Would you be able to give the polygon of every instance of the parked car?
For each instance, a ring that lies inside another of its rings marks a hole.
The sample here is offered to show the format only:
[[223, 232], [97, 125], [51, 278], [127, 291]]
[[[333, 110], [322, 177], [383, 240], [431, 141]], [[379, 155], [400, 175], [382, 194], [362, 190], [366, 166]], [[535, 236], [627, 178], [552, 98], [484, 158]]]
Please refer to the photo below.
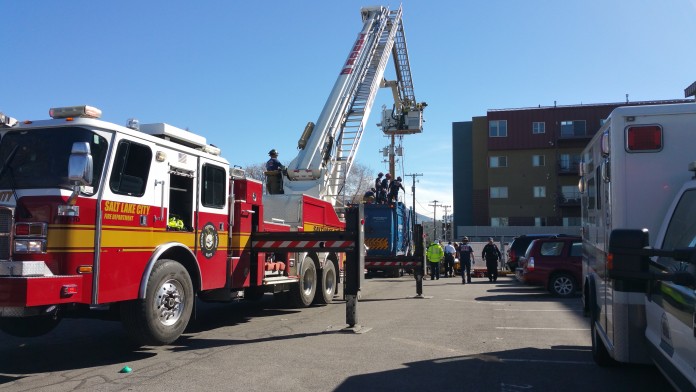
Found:
[[553, 294], [560, 297], [567, 297], [572, 295], [579, 289], [582, 275], [582, 238], [574, 235], [533, 240], [522, 259], [520, 259], [520, 268], [517, 269], [516, 274], [519, 280], [526, 284], [544, 286]]
[[510, 244], [507, 250], [507, 265], [510, 271], [515, 272], [518, 266], [519, 258], [524, 256], [527, 249], [532, 241], [536, 239], [567, 236], [563, 234], [529, 234], [527, 235], [523, 235], [513, 238], [513, 240]]

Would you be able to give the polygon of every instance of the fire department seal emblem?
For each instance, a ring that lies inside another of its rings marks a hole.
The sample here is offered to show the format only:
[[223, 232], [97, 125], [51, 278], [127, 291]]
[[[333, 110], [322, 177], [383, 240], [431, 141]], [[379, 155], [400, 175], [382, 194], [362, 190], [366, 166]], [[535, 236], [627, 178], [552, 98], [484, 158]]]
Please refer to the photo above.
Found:
[[214, 225], [211, 222], [206, 223], [201, 231], [199, 239], [199, 243], [201, 251], [204, 257], [209, 259], [213, 257], [217, 249], [219, 241], [219, 237]]

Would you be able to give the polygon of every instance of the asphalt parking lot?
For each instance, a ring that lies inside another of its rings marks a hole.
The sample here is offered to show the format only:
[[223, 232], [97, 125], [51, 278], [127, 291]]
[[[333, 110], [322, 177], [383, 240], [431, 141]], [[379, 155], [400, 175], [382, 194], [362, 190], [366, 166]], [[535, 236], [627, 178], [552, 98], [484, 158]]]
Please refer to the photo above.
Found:
[[[387, 390], [412, 391], [433, 390], [456, 391], [670, 391], [671, 387], [655, 367], [647, 366], [621, 366], [613, 368], [599, 368], [591, 359], [588, 321], [581, 314], [579, 297], [558, 299], [539, 289], [521, 285], [510, 276], [489, 284], [487, 278], [476, 278], [472, 284], [462, 285], [459, 277], [424, 281], [424, 298], [415, 298], [415, 282], [411, 276], [367, 279], [358, 307], [358, 321], [364, 333], [346, 332], [346, 307], [344, 302], [298, 310], [278, 307], [269, 294], [257, 302], [199, 305], [196, 320], [184, 336], [172, 345], [163, 347], [134, 347], [128, 342], [119, 323], [93, 320], [66, 320], [51, 334], [36, 339], [21, 339], [0, 335], [0, 388], [9, 391], [47, 390], [134, 391], [211, 390], [252, 391], [358, 391]], [[125, 366], [131, 367], [132, 373], [118, 373]]]

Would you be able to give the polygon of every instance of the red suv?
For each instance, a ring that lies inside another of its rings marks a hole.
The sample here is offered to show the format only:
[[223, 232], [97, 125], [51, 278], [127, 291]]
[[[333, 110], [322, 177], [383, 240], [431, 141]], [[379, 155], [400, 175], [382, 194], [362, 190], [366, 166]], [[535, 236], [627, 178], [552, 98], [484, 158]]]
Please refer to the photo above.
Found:
[[517, 276], [519, 280], [527, 284], [545, 286], [554, 296], [567, 297], [573, 295], [578, 288], [582, 273], [582, 237], [569, 236], [563, 237], [540, 239], [532, 241], [520, 263], [521, 268], [517, 270]]

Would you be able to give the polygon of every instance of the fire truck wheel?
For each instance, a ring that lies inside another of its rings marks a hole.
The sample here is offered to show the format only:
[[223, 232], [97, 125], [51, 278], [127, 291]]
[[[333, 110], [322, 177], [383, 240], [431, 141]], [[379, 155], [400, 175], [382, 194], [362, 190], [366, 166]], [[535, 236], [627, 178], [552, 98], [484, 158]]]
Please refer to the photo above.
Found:
[[191, 279], [186, 269], [176, 261], [163, 259], [157, 262], [151, 273], [147, 286], [145, 299], [140, 299], [124, 303], [121, 312], [122, 321], [126, 331], [130, 337], [139, 343], [146, 345], [162, 345], [172, 343], [183, 333], [191, 317], [194, 295]]
[[56, 317], [38, 316], [32, 316], [34, 317], [18, 318], [0, 318], [0, 330], [10, 335], [23, 338], [36, 337], [44, 335], [53, 330], [59, 323], [61, 319]]
[[319, 281], [319, 286], [315, 295], [315, 303], [322, 304], [328, 304], [332, 302], [337, 286], [337, 277], [335, 265], [329, 260], [327, 260], [322, 270], [321, 277]]
[[291, 306], [298, 308], [308, 307], [314, 299], [316, 288], [317, 290], [317, 271], [314, 262], [310, 257], [306, 257], [300, 269], [300, 278], [298, 284], [291, 285], [290, 292]]

